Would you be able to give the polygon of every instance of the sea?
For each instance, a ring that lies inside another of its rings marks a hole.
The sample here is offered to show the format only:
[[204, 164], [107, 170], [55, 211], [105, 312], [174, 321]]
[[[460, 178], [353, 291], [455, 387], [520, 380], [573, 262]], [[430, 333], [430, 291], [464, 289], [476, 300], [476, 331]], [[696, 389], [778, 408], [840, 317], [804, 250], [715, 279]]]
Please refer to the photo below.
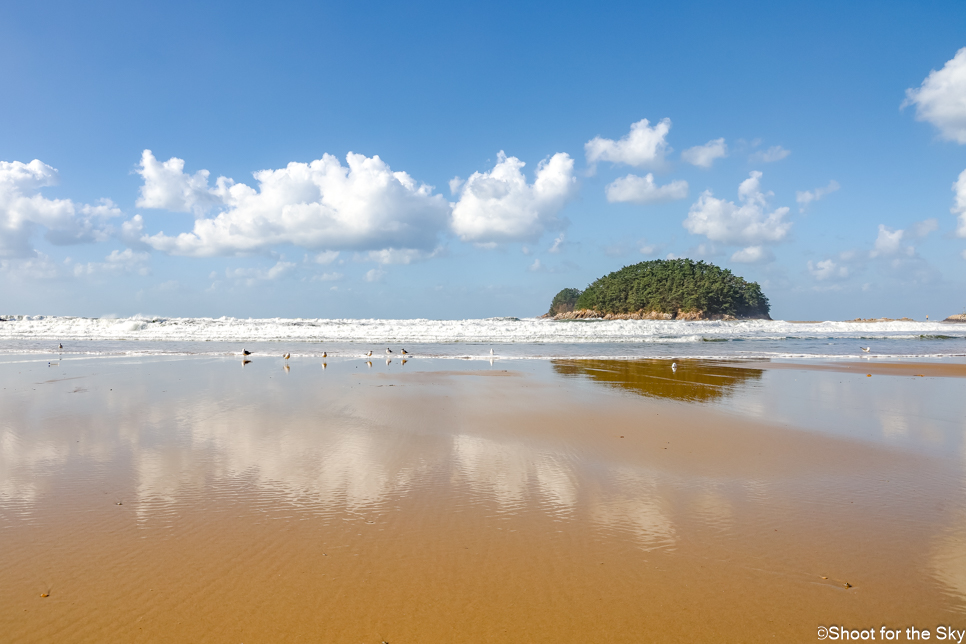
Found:
[[1, 315], [0, 320], [0, 353], [10, 356], [79, 356], [195, 355], [230, 356], [249, 350], [254, 356], [288, 354], [305, 357], [358, 358], [368, 353], [384, 358], [388, 348], [398, 357], [405, 348], [408, 358], [489, 360], [510, 359], [808, 359], [829, 360], [861, 357], [879, 359], [966, 357], [966, 324], [928, 321], [850, 322], [835, 321], [801, 322], [774, 320], [710, 321], [600, 320], [559, 320], [511, 317], [453, 320], [412, 319], [196, 318], [159, 317], [97, 318], [33, 315]]

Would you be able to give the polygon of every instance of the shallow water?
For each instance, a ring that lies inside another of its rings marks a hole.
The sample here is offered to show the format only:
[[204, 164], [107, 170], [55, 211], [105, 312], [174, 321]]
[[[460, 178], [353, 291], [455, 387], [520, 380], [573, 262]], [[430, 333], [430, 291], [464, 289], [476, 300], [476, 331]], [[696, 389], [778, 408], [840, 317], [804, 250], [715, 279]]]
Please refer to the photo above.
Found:
[[408, 349], [415, 357], [446, 358], [482, 358], [494, 354], [506, 358], [818, 358], [861, 356], [892, 357], [966, 356], [966, 325], [937, 322], [854, 323], [850, 322], [725, 321], [557, 320], [504, 318], [457, 320], [306, 319], [164, 318], [87, 318], [44, 316], [0, 316], [0, 352], [46, 354], [64, 342], [66, 355], [141, 355], [170, 354], [223, 355], [241, 352], [243, 347], [265, 356], [288, 352], [301, 356], [319, 357], [323, 351], [335, 357], [359, 357], [369, 350], [381, 355], [386, 347]]
[[966, 506], [963, 380], [684, 361], [672, 372], [667, 361], [399, 360], [313, 359], [186, 357], [76, 356], [48, 367], [45, 360], [17, 353], [0, 358], [0, 631], [15, 641], [560, 641], [814, 641], [818, 625], [966, 627]]

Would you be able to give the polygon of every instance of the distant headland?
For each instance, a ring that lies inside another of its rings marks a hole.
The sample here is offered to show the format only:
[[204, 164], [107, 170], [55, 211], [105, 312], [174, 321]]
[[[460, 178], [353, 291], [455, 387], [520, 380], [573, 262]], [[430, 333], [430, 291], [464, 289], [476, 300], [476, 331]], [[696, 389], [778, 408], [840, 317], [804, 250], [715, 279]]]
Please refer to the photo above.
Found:
[[554, 297], [546, 317], [559, 320], [582, 319], [723, 320], [746, 319], [769, 319], [769, 302], [757, 283], [748, 281], [713, 264], [687, 259], [647, 261], [628, 266], [597, 279], [582, 291], [575, 288], [564, 288]]

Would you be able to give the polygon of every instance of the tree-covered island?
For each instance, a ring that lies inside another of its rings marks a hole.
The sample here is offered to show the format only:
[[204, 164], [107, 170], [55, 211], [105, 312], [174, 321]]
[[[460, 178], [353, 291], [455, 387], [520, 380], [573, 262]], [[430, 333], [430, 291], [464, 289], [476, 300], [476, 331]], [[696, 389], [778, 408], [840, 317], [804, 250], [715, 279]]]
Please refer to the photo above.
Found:
[[687, 259], [647, 261], [628, 266], [597, 279], [583, 291], [573, 288], [564, 289], [555, 296], [545, 317], [557, 319], [731, 319], [770, 319], [768, 300], [757, 283], [747, 281], [728, 270], [709, 263]]

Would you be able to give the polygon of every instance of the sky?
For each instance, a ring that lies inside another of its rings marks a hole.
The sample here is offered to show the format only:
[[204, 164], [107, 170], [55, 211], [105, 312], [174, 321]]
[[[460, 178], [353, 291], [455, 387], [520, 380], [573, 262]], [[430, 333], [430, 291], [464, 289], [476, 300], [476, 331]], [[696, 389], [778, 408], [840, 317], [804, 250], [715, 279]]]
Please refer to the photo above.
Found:
[[776, 319], [937, 318], [966, 311], [966, 6], [961, 2], [430, 3], [50, 2], [0, 4], [0, 314], [169, 317], [462, 318], [541, 315], [560, 288], [579, 287], [626, 265], [648, 260], [685, 257], [712, 262], [762, 286]]

